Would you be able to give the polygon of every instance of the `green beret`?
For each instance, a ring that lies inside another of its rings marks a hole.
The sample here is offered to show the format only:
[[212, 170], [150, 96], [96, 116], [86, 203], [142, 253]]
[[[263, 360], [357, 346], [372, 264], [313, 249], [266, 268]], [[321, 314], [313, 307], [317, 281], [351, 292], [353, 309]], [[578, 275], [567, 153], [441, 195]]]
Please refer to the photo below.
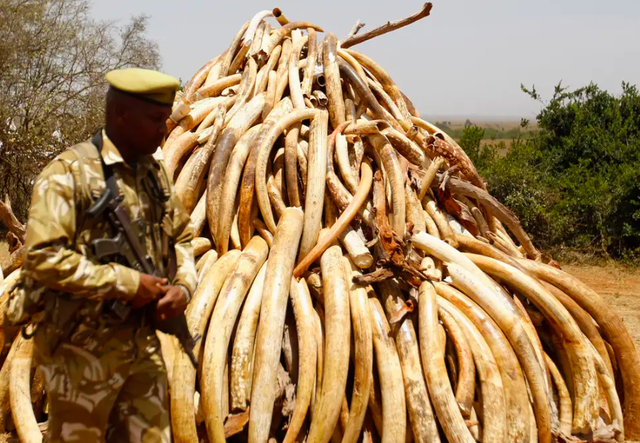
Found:
[[126, 68], [128, 69], [113, 70], [106, 74], [106, 79], [110, 85], [116, 89], [145, 100], [160, 104], [168, 105], [172, 105], [174, 100], [175, 94], [181, 83], [175, 78], [157, 71], [135, 68]]

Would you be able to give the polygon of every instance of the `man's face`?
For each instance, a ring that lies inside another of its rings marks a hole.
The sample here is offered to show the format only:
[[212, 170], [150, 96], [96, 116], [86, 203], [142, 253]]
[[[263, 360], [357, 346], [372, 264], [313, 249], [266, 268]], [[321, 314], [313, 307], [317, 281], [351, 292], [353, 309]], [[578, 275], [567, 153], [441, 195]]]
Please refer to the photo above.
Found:
[[171, 107], [148, 102], [133, 98], [132, 105], [127, 108], [121, 117], [123, 120], [123, 126], [126, 132], [127, 138], [138, 151], [136, 152], [139, 156], [150, 155], [154, 153], [161, 144], [166, 135], [167, 129], [166, 122], [171, 114]]

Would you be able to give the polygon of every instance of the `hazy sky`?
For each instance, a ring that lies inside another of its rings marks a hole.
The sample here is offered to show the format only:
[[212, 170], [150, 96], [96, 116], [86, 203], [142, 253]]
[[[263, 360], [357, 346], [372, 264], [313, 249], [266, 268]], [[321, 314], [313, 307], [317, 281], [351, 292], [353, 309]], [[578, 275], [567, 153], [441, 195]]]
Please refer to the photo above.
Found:
[[[550, 97], [557, 81], [576, 89], [593, 81], [605, 89], [618, 93], [622, 81], [640, 84], [640, 0], [634, 0], [483, 0], [433, 0], [434, 6], [430, 16], [410, 26], [354, 47], [371, 56], [382, 65], [423, 114], [434, 116], [534, 116], [540, 105], [520, 91], [520, 84], [534, 85], [545, 98]], [[289, 19], [310, 21], [343, 38], [358, 18], [368, 25], [362, 31], [413, 13], [421, 8], [422, 2], [403, 0], [277, 0], [273, 2], [250, 0], [91, 0], [94, 17], [125, 22], [131, 15], [144, 13], [150, 17], [148, 35], [159, 44], [164, 71], [187, 81], [201, 65], [226, 49], [238, 29], [258, 11], [279, 6]]]

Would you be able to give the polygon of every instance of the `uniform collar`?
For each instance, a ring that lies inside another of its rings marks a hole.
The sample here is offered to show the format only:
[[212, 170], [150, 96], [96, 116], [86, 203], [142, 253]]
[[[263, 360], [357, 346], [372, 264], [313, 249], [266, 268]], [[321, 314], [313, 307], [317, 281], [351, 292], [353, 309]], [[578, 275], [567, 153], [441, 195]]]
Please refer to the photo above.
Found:
[[103, 128], [102, 133], [103, 144], [101, 152], [102, 157], [106, 165], [111, 165], [119, 163], [125, 163], [120, 152], [110, 139], [108, 137], [105, 130]]

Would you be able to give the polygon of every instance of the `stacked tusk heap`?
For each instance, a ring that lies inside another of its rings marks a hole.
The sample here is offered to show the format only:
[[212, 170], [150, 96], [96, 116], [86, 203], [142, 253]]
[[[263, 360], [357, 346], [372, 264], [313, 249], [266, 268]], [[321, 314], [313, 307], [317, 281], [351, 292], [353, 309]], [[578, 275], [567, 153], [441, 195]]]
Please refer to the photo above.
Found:
[[[176, 99], [163, 154], [185, 207], [192, 213], [199, 285], [186, 313], [192, 335], [202, 337], [195, 350], [201, 365], [197, 371], [171, 337], [161, 336], [170, 385], [172, 431], [175, 442], [195, 443], [202, 441], [345, 443], [474, 442], [622, 441], [640, 437], [640, 361], [634, 344], [621, 320], [596, 292], [566, 273], [536, 249], [516, 217], [490, 194], [469, 158], [452, 138], [422, 118], [384, 69], [366, 55], [351, 48], [371, 33], [356, 36], [359, 26], [343, 41], [306, 21], [289, 21], [279, 9], [260, 12], [240, 29], [225, 52], [203, 65]], [[0, 370], [0, 432], [14, 427], [23, 442], [41, 441], [39, 423], [46, 419], [41, 374], [32, 371], [33, 345], [18, 334]], [[2, 282], [0, 307], [19, 274], [17, 269]]]

